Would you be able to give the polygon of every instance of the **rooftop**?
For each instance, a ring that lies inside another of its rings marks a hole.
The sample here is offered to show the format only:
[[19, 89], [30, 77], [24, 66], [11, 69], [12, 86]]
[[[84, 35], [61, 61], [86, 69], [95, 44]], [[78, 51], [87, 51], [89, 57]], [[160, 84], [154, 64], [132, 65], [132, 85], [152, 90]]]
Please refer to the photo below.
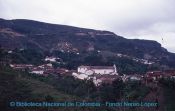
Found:
[[77, 68], [82, 68], [95, 69], [114, 69], [114, 67], [112, 66], [80, 66]]

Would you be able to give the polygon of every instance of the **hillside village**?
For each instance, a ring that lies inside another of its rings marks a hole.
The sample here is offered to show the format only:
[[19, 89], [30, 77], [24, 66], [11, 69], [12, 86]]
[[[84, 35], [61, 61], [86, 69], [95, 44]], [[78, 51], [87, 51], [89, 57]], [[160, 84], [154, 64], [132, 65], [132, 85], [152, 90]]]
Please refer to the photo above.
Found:
[[[85, 80], [92, 80], [95, 85], [98, 86], [102, 84], [103, 83], [112, 83], [114, 80], [119, 79], [123, 81], [123, 82], [132, 81], [139, 81], [143, 83], [146, 83], [151, 81], [153, 82], [163, 78], [175, 79], [175, 70], [156, 71], [150, 71], [143, 75], [141, 74], [132, 74], [128, 75], [124, 74], [120, 74], [117, 72], [117, 68], [115, 64], [112, 66], [81, 66], [77, 67], [77, 70], [69, 70], [65, 68], [54, 68], [52, 64], [50, 63], [46, 63], [48, 64], [44, 64], [36, 66], [31, 64], [10, 64], [10, 67], [16, 70], [26, 71], [30, 73], [39, 75], [44, 76], [52, 75], [56, 76], [60, 75], [65, 76], [72, 76], [78, 79]], [[50, 57], [46, 57], [45, 61], [52, 61], [52, 62], [59, 58]]]
[[[45, 63], [43, 64], [38, 65], [28, 64], [10, 64], [10, 67], [16, 70], [26, 71], [32, 74], [34, 74], [44, 76], [52, 75], [56, 76], [60, 75], [65, 76], [72, 76], [77, 79], [84, 80], [92, 80], [93, 82], [96, 86], [100, 86], [103, 83], [107, 83], [111, 84], [114, 80], [122, 80], [123, 82], [132, 81], [138, 81], [144, 83], [146, 83], [152, 81], [156, 81], [162, 78], [175, 78], [175, 70], [168, 70], [160, 71], [158, 70], [146, 72], [145, 74], [135, 73], [128, 74], [120, 73], [120, 75], [115, 64], [112, 65], [114, 66], [103, 66], [105, 65], [99, 66], [87, 66], [81, 65], [77, 67], [77, 70], [70, 70], [66, 68], [56, 67], [53, 66], [53, 63], [63, 64], [64, 62], [62, 59], [62, 58], [51, 56], [46, 56], [44, 59]], [[141, 59], [118, 53], [118, 54], [115, 55], [120, 58], [128, 58], [136, 62], [141, 63], [147, 65], [151, 65], [155, 63], [146, 59]], [[13, 53], [13, 51], [8, 51], [9, 54]], [[76, 52], [77, 55], [81, 54], [77, 52]], [[101, 51], [98, 51], [98, 53], [101, 53]], [[68, 47], [68, 52], [70, 51]], [[65, 46], [68, 46], [68, 44], [66, 43], [67, 45]], [[65, 52], [65, 50], [62, 51]]]

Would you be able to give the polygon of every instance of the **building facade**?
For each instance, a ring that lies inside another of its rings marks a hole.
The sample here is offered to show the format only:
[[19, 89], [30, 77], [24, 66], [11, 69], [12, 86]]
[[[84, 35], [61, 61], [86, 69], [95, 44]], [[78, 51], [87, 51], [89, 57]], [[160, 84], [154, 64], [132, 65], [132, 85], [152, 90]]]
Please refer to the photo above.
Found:
[[111, 66], [79, 66], [77, 70], [78, 72], [79, 73], [88, 75], [97, 74], [103, 75], [107, 74], [114, 75], [118, 75], [117, 70], [115, 65]]

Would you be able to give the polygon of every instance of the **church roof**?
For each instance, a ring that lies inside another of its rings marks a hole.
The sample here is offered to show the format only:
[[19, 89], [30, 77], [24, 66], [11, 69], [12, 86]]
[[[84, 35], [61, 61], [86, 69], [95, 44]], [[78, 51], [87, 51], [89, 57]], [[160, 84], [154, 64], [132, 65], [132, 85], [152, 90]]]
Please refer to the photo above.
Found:
[[83, 68], [94, 69], [114, 69], [114, 67], [112, 66], [79, 66], [79, 68]]

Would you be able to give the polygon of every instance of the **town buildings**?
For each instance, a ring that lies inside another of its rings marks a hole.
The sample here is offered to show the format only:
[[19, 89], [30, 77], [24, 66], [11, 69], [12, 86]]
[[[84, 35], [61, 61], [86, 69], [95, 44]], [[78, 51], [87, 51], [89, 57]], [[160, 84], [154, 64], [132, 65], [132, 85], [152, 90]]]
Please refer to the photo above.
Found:
[[54, 75], [59, 74], [64, 74], [69, 72], [69, 70], [62, 68], [55, 68], [51, 65], [53, 64], [47, 63], [49, 64], [44, 64], [37, 66], [36, 66], [29, 64], [10, 64], [10, 67], [16, 70], [26, 71], [26, 70], [30, 73], [40, 75], [46, 76], [50, 74], [56, 74]]
[[154, 71], [150, 71], [145, 74], [145, 75], [140, 74], [136, 74], [124, 75], [126, 74], [120, 75], [118, 74], [117, 69], [115, 65], [111, 66], [80, 66], [77, 68], [77, 72], [76, 70], [69, 70], [65, 68], [54, 68], [51, 63], [46, 63], [48, 64], [44, 64], [37, 66], [35, 66], [31, 64], [10, 64], [10, 67], [16, 70], [27, 71], [30, 73], [44, 76], [48, 76], [50, 74], [54, 75], [67, 76], [73, 76], [78, 79], [85, 80], [92, 80], [97, 87], [103, 83], [109, 83], [111, 84], [114, 80], [119, 79], [123, 81], [123, 82], [132, 81], [141, 81], [144, 83], [146, 80], [146, 83], [150, 81], [156, 82], [162, 78], [169, 79], [174, 79], [175, 81], [175, 70]]
[[165, 70], [163, 71], [153, 71], [147, 72], [145, 76], [147, 80], [148, 79], [151, 80], [156, 81], [162, 78], [166, 78], [164, 79], [169, 78], [174, 78], [175, 80], [175, 70]]

